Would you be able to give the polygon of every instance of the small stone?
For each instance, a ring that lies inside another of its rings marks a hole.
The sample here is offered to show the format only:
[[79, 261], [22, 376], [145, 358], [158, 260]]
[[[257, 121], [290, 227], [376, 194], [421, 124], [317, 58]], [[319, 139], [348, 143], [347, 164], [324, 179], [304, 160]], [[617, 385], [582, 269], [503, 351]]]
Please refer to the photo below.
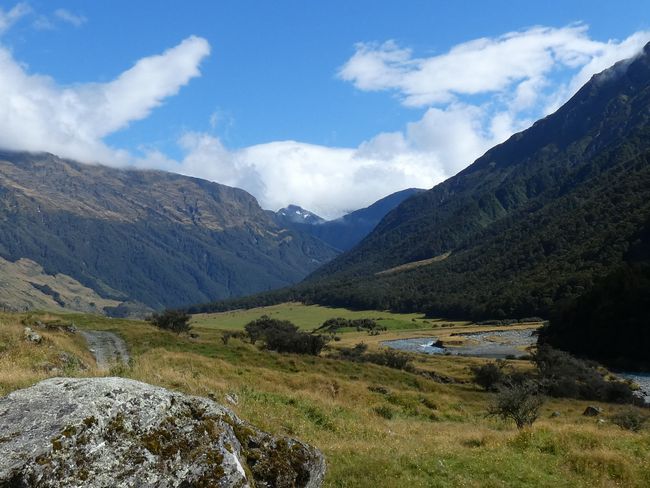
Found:
[[602, 408], [595, 406], [588, 406], [583, 413], [583, 416], [594, 417], [599, 415], [603, 412]]
[[42, 342], [42, 336], [39, 334], [35, 332], [29, 327], [25, 327], [24, 330], [24, 334], [25, 340], [26, 340], [33, 343], [38, 344]]
[[554, 411], [553, 413], [552, 411], [551, 417], [553, 418], [557, 418], [561, 416], [561, 413], [558, 411]]
[[239, 404], [239, 400], [237, 395], [235, 393], [229, 392], [231, 393], [226, 394], [225, 398], [229, 403], [233, 405], [237, 405]]

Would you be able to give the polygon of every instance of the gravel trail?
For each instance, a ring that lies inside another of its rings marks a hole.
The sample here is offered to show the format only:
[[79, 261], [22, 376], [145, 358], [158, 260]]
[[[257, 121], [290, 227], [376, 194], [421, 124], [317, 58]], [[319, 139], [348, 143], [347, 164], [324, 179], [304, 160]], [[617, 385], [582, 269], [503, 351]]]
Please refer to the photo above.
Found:
[[119, 363], [127, 364], [130, 358], [128, 352], [125, 342], [115, 333], [104, 331], [81, 331], [89, 346], [90, 351], [92, 352], [96, 360], [97, 365], [99, 369], [109, 370], [112, 365]]

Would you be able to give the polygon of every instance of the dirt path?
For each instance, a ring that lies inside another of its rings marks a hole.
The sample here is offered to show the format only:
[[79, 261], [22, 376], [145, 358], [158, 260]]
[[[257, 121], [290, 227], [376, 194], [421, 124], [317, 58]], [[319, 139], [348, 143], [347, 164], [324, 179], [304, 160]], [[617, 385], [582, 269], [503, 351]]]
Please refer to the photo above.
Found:
[[103, 331], [82, 331], [81, 333], [87, 341], [90, 350], [93, 354], [96, 360], [99, 369], [109, 370], [113, 364], [120, 363], [127, 364], [129, 360], [129, 354], [125, 342], [115, 333]]

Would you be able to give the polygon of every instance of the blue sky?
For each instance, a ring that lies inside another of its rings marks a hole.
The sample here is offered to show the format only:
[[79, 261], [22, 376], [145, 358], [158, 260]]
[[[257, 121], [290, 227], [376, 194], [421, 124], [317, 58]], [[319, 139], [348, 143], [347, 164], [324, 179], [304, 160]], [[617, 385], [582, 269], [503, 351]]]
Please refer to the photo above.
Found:
[[[14, 149], [44, 150], [88, 162], [167, 169], [241, 187], [253, 193], [267, 209], [295, 202], [330, 218], [363, 205], [408, 186], [429, 187], [465, 167], [490, 146], [558, 107], [588, 76], [633, 53], [649, 39], [646, 2], [514, 2], [240, 1], [73, 1], [0, 2], [0, 87], [10, 94], [0, 98], [0, 145]], [[113, 83], [140, 60], [158, 55], [157, 61], [143, 62], [135, 74]]]

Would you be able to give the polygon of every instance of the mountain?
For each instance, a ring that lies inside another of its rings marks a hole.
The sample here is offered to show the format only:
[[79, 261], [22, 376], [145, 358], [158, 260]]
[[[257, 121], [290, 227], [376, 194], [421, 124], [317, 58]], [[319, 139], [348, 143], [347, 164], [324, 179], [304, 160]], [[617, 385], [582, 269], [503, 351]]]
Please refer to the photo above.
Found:
[[282, 225], [287, 226], [294, 224], [314, 225], [324, 223], [326, 220], [317, 215], [296, 205], [290, 205], [277, 211], [276, 214], [278, 220]]
[[278, 211], [279, 222], [283, 225], [289, 226], [310, 234], [320, 239], [336, 249], [343, 251], [349, 250], [361, 241], [365, 236], [369, 234], [385, 215], [396, 207], [406, 199], [424, 190], [412, 188], [400, 191], [387, 196], [367, 207], [349, 213], [338, 219], [327, 221], [308, 211], [293, 205]]
[[561, 109], [489, 151], [463, 171], [429, 191], [415, 196], [392, 211], [360, 245], [317, 270], [309, 279], [305, 294], [316, 301], [408, 310], [425, 309], [437, 314], [479, 317], [548, 314], [555, 302], [577, 296], [621, 262], [631, 239], [650, 214], [650, 43], [637, 58], [619, 63], [592, 78]]
[[557, 303], [578, 297], [621, 264], [634, 236], [650, 217], [650, 43], [638, 57], [619, 63], [595, 76], [556, 112], [490, 150], [463, 171], [430, 190], [408, 199], [387, 215], [359, 245], [318, 269], [299, 286], [271, 296], [278, 300], [286, 297], [324, 304], [405, 311], [427, 311], [431, 314], [471, 318], [492, 318], [549, 315]]
[[[194, 178], [158, 171], [122, 170], [103, 166], [85, 165], [46, 154], [0, 152], [0, 278], [14, 276], [13, 286], [5, 287], [1, 296], [6, 307], [31, 308], [49, 300], [65, 308], [86, 310], [98, 307], [112, 313], [122, 313], [134, 309], [157, 309], [258, 292], [294, 283], [337, 254], [319, 239], [281, 227], [262, 209], [251, 195], [242, 190]], [[85, 291], [78, 306], [69, 297], [71, 288]], [[17, 268], [36, 277], [16, 281]]]

